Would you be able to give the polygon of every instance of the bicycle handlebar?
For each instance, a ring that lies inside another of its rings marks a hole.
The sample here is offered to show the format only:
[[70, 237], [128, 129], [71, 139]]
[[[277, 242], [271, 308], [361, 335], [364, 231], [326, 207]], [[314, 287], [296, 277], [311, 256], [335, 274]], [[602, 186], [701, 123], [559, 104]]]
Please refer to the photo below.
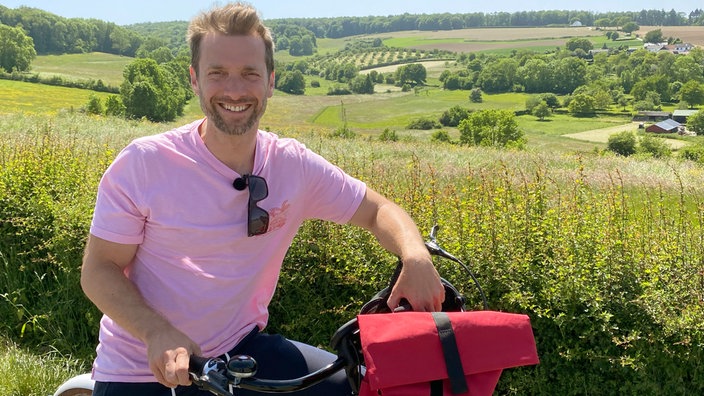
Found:
[[345, 358], [340, 357], [325, 367], [301, 377], [287, 380], [275, 380], [256, 378], [257, 363], [252, 357], [245, 355], [234, 356], [227, 363], [218, 358], [206, 358], [193, 355], [190, 359], [189, 369], [193, 382], [202, 389], [209, 391], [214, 394], [222, 396], [233, 396], [228, 388], [232, 385], [232, 387], [266, 393], [289, 393], [305, 389], [322, 381], [344, 368], [346, 364]]
[[[344, 325], [337, 331], [332, 340], [332, 347], [337, 350], [338, 355], [337, 359], [325, 367], [301, 377], [287, 380], [275, 380], [256, 378], [257, 366], [255, 359], [246, 355], [235, 356], [226, 362], [218, 358], [207, 358], [194, 355], [190, 357], [189, 370], [192, 380], [198, 387], [219, 396], [233, 396], [232, 389], [237, 388], [266, 393], [290, 393], [308, 388], [324, 380], [342, 369], [346, 369], [348, 377], [359, 376], [360, 372], [349, 350], [350, 346], [341, 340], [359, 332], [355, 318]], [[477, 287], [483, 303], [484, 309], [488, 309], [487, 301], [483, 291], [478, 281], [472, 272], [463, 262], [440, 247], [435, 236], [440, 227], [436, 224], [432, 229], [428, 240], [425, 244], [429, 252], [433, 255], [445, 258], [461, 265], [470, 276]]]

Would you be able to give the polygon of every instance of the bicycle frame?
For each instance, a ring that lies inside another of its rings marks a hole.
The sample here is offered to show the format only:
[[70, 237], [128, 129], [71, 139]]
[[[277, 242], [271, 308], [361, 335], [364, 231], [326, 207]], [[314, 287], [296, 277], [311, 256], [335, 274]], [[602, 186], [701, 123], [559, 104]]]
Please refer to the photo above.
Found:
[[82, 374], [71, 378], [62, 384], [52, 396], [91, 396], [94, 388], [94, 382], [91, 378], [91, 374]]

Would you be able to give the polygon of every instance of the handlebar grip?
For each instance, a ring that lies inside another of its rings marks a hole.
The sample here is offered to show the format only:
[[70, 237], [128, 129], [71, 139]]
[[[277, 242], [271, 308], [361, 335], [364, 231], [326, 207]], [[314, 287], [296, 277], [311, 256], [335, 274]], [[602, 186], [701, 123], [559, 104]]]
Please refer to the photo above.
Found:
[[225, 362], [221, 359], [217, 358], [208, 358], [200, 356], [195, 355], [191, 355], [189, 359], [189, 371], [199, 377], [206, 375], [213, 371], [223, 372], [226, 366]]

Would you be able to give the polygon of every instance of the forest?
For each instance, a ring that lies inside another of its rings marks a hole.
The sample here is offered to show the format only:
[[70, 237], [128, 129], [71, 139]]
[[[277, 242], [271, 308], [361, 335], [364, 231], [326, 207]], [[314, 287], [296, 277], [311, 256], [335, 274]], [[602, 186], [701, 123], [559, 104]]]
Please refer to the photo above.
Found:
[[[309, 39], [313, 46], [316, 38], [338, 38], [366, 34], [413, 30], [427, 31], [488, 27], [562, 26], [578, 21], [587, 26], [602, 24], [616, 26], [631, 21], [640, 25], [665, 26], [704, 25], [704, 10], [697, 9], [687, 14], [673, 9], [668, 11], [662, 10], [645, 10], [629, 12], [615, 12], [603, 13], [588, 11], [566, 10], [455, 14], [407, 14], [388, 16], [276, 19], [266, 21], [274, 33], [279, 47], [283, 44], [278, 41], [285, 37], [288, 42], [300, 42], [304, 47]], [[13, 9], [0, 5], [0, 24], [15, 27], [20, 26], [33, 41], [37, 54], [52, 54], [102, 52], [128, 56], [136, 56], [140, 47], [144, 50], [154, 49], [164, 45], [177, 52], [185, 46], [184, 38], [187, 22], [183, 21], [138, 24], [125, 26], [95, 19], [66, 18], [38, 9], [23, 6]]]

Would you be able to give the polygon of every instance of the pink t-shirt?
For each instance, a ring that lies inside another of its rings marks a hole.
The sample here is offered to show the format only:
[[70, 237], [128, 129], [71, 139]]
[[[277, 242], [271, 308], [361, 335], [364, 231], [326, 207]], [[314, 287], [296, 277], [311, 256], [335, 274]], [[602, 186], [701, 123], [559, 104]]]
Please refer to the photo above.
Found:
[[[267, 307], [274, 293], [282, 261], [301, 223], [306, 219], [317, 218], [342, 223], [348, 222], [365, 196], [366, 186], [293, 139], [285, 139], [264, 131], [258, 132], [253, 174], [264, 178], [268, 186], [268, 197], [256, 204], [270, 214], [269, 229], [264, 235], [247, 237], [248, 188], [238, 192], [231, 184], [239, 175], [215, 158], [197, 133], [201, 120], [168, 132], [135, 140], [120, 153], [105, 173], [100, 183], [91, 231], [97, 237], [121, 244], [139, 244], [134, 261], [125, 272], [149, 304], [200, 345], [204, 356], [217, 356], [228, 351], [256, 326], [265, 328], [268, 318]], [[101, 321], [100, 338], [92, 378], [101, 381], [144, 382], [156, 381], [148, 367], [145, 345], [116, 324], [105, 315]]]

